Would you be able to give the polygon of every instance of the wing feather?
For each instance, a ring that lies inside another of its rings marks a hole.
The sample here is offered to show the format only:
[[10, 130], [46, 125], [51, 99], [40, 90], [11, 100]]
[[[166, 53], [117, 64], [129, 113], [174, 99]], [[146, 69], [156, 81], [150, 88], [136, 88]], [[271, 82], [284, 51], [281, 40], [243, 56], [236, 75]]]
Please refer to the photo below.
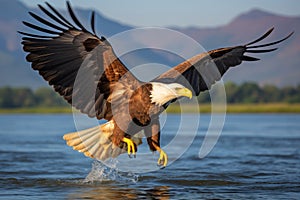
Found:
[[67, 5], [68, 11], [71, 17], [74, 22], [82, 31], [87, 32], [88, 32], [86, 29], [80, 22], [76, 16], [69, 2], [67, 0]]
[[68, 30], [64, 28], [63, 28], [52, 23], [48, 21], [41, 17], [40, 17], [37, 15], [31, 12], [29, 12], [30, 15], [38, 21], [39, 21], [44, 24], [48, 26], [57, 30], [64, 31]]
[[[59, 13], [52, 5], [47, 2], [46, 1], [46, 5], [58, 16], [61, 20], [67, 24], [68, 24], [69, 28], [76, 28], [67, 20], [66, 20], [64, 16]], [[52, 19], [54, 19], [53, 17]]]
[[62, 18], [57, 17], [42, 6], [40, 5], [37, 6], [41, 9], [39, 10], [41, 10], [48, 16], [53, 20], [61, 25], [66, 27], [69, 28], [74, 28], [72, 25], [68, 24], [61, 19]]
[[93, 10], [91, 17], [91, 27], [94, 34], [95, 35], [96, 35], [95, 28], [95, 13]]
[[55, 31], [54, 31], [44, 28], [37, 26], [28, 22], [24, 21], [23, 24], [31, 28], [39, 31], [42, 32], [50, 34], [59, 35], [60, 33], [61, 32]]

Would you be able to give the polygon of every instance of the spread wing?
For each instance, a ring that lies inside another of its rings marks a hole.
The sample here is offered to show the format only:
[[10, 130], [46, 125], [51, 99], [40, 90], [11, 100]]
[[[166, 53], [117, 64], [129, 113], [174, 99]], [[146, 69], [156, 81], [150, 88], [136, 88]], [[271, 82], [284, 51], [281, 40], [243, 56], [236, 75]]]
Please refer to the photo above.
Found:
[[41, 76], [68, 102], [83, 113], [87, 114], [91, 117], [110, 119], [112, 117], [110, 107], [107, 99], [112, 90], [114, 83], [126, 74], [126, 78], [136, 80], [134, 77], [117, 57], [108, 41], [103, 37], [100, 38], [95, 35], [94, 16], [94, 11], [91, 17], [91, 23], [92, 33], [87, 30], [79, 21], [76, 17], [68, 1], [67, 3], [68, 11], [74, 24], [69, 21], [63, 16], [53, 7], [47, 3], [47, 9], [39, 4], [39, 7], [46, 17], [45, 19], [31, 12], [29, 14], [44, 26], [35, 25], [28, 22], [22, 22], [27, 26], [33, 29], [33, 33], [18, 32], [24, 35], [22, 43], [24, 51], [29, 52], [26, 58], [32, 64], [32, 68], [38, 71]]
[[244, 54], [249, 53], [264, 53], [273, 51], [278, 48], [265, 49], [261, 49], [262, 47], [266, 47], [274, 45], [279, 43], [285, 40], [291, 36], [293, 32], [284, 38], [280, 40], [273, 42], [265, 44], [257, 45], [253, 45], [262, 40], [268, 36], [274, 30], [272, 28], [259, 38], [251, 42], [244, 45], [213, 50], [206, 53], [202, 53], [195, 56], [174, 67], [153, 80], [153, 81], [164, 82], [176, 82], [181, 84], [191, 89], [196, 97], [201, 92], [210, 89], [213, 84], [220, 80], [224, 73], [231, 67], [237, 66], [243, 62], [241, 61], [256, 61], [260, 59], [253, 57]]

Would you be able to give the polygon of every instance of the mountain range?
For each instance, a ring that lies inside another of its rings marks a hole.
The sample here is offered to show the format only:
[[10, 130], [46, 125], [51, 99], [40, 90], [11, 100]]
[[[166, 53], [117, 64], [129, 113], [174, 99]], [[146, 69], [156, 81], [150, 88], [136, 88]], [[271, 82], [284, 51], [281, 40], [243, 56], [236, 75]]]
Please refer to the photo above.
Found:
[[[245, 63], [227, 72], [223, 80], [239, 83], [247, 81], [252, 81], [261, 84], [272, 84], [281, 87], [290, 85], [294, 86], [300, 84], [300, 17], [289, 17], [256, 9], [240, 15], [233, 19], [230, 23], [217, 27], [212, 28], [194, 27], [166, 27], [169, 29], [175, 30], [192, 38], [208, 50], [223, 47], [243, 44], [257, 38], [271, 27], [275, 27], [274, 32], [266, 42], [280, 39], [284, 37], [292, 31], [296, 31], [290, 39], [279, 45], [279, 50], [265, 55], [258, 55], [262, 60], [255, 63]], [[34, 21], [28, 14], [28, 10], [37, 13], [42, 13], [36, 9], [28, 8], [20, 2], [15, 0], [2, 0], [0, 10], [0, 86], [19, 86], [35, 88], [47, 85], [37, 73], [31, 69], [30, 64], [26, 62], [25, 58], [26, 54], [23, 52], [21, 44], [21, 36], [16, 32], [19, 30], [27, 30], [22, 23], [22, 21]], [[171, 67], [176, 65], [184, 60], [180, 57], [172, 55], [163, 51], [152, 49], [145, 49], [122, 56], [121, 60], [130, 68], [140, 65], [150, 63], [158, 63], [162, 65]], [[96, 13], [97, 29], [98, 35], [102, 35], [108, 38], [128, 30], [132, 30], [136, 27], [110, 19], [98, 12]], [[90, 24], [88, 22], [90, 11], [82, 9], [75, 9], [79, 16], [83, 24]], [[156, 37], [147, 38], [147, 43], [157, 42], [160, 35]], [[132, 41], [142, 43], [145, 38], [133, 37]], [[122, 45], [122, 41], [120, 44], [112, 43], [115, 49]], [[184, 51], [189, 47], [177, 46]]]

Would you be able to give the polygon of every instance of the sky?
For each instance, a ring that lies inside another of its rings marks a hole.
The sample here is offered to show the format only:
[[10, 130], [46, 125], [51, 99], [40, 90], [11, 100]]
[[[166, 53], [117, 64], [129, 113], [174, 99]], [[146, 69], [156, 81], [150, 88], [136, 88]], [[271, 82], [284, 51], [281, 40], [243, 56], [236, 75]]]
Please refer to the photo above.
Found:
[[[300, 0], [221, 0], [217, 1], [203, 0], [154, 0], [148, 1], [144, 0], [69, 0], [74, 7], [86, 8], [99, 11], [105, 16], [123, 23], [139, 27], [152, 26], [164, 27], [171, 26], [187, 27], [191, 26], [204, 27], [212, 27], [229, 23], [232, 19], [238, 15], [249, 11], [253, 9], [260, 9], [274, 13], [287, 16], [300, 16]], [[46, 0], [18, 0], [31, 7], [36, 7], [37, 4], [43, 4]], [[47, 1], [58, 8], [65, 8], [66, 6], [64, 0], [49, 0]]]

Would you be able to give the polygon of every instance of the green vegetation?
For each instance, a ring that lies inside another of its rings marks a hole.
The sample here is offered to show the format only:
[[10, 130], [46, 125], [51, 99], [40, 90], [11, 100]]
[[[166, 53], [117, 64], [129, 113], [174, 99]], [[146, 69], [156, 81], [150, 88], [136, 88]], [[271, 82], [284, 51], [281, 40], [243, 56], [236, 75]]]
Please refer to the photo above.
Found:
[[[228, 81], [225, 85], [227, 100], [227, 112], [234, 113], [291, 113], [295, 112], [300, 113], [300, 85], [296, 87], [288, 87], [280, 88], [270, 85], [266, 85], [261, 87], [255, 83], [246, 83], [239, 85]], [[71, 113], [72, 111], [71, 106], [61, 97], [49, 87], [45, 88], [40, 88], [34, 91], [28, 88], [20, 88], [2, 87], [0, 90], [0, 113]], [[211, 111], [209, 92], [204, 92], [198, 97], [199, 105], [199, 109], [201, 113], [206, 113]], [[168, 112], [177, 113], [182, 111], [191, 113], [198, 112], [194, 105], [188, 104], [183, 104], [181, 108], [178, 104], [173, 104], [167, 110]]]
[[[300, 84], [296, 87], [290, 87], [292, 86], [280, 88], [272, 85], [265, 85], [261, 87], [258, 84], [250, 82], [247, 82], [240, 85], [231, 82], [227, 82], [225, 85], [226, 95], [227, 99], [227, 103], [232, 104], [245, 104], [268, 103], [300, 103]], [[210, 99], [209, 92], [207, 91], [199, 95], [198, 99], [200, 103], [210, 103]]]
[[62, 97], [60, 96], [50, 88], [41, 88], [34, 91], [28, 88], [20, 88], [2, 87], [4, 88], [0, 88], [0, 108], [2, 109], [6, 109], [27, 108], [25, 109], [31, 108], [42, 107], [46, 108], [59, 107], [64, 107], [64, 108], [68, 107], [68, 105]]

